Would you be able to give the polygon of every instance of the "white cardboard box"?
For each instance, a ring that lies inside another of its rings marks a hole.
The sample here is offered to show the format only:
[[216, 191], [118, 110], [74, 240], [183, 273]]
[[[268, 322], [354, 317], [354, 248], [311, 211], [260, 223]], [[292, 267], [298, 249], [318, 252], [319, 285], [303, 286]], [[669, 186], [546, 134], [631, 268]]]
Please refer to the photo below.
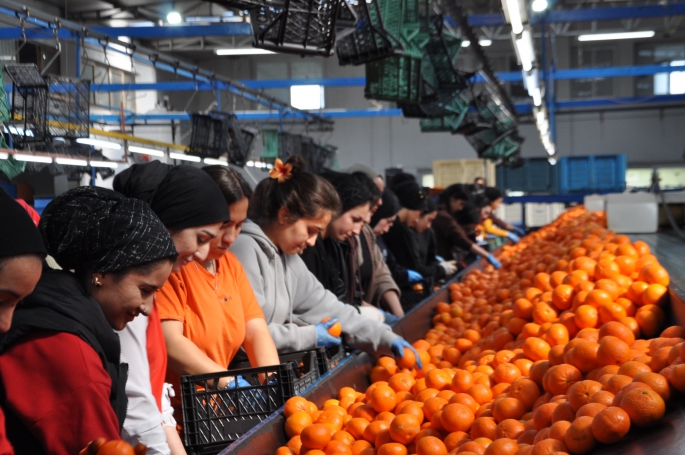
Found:
[[591, 212], [602, 211], [606, 211], [606, 196], [593, 194], [594, 195], [588, 195], [584, 197], [584, 205], [585, 209]]

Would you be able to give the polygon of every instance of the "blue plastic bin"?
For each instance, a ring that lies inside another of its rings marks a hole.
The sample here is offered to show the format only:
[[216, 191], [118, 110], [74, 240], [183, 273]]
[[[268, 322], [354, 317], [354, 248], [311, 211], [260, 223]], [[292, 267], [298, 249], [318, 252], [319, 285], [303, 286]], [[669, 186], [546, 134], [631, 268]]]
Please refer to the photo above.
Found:
[[16, 199], [18, 195], [18, 190], [16, 184], [13, 184], [9, 182], [2, 181], [1, 183], [0, 181], [0, 188], [1, 188], [9, 194], [12, 198]]
[[41, 215], [46, 206], [52, 201], [52, 198], [34, 198], [34, 209]]
[[625, 190], [625, 183], [627, 164], [626, 154], [606, 155], [576, 156], [562, 157], [557, 164], [559, 181], [559, 192], [562, 193], [621, 192]]
[[521, 167], [512, 169], [501, 166], [497, 167], [497, 186], [502, 191], [519, 191], [527, 193], [541, 193], [554, 194], [558, 192], [557, 181], [557, 170], [555, 166], [551, 166], [546, 158], [530, 158], [524, 160], [525, 164]]

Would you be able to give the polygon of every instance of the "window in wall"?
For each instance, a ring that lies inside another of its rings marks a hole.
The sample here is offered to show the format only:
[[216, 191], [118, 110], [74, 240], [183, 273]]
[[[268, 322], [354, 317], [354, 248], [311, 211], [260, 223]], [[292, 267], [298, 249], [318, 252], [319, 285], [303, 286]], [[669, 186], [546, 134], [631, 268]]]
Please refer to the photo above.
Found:
[[[572, 47], [571, 52], [571, 68], [603, 68], [613, 66], [613, 49], [601, 48], [592, 48]], [[573, 98], [604, 98], [613, 96], [613, 82], [612, 78], [592, 78], [590, 79], [576, 79], [571, 81], [571, 94]]]
[[[305, 60], [306, 61], [280, 62], [257, 63], [256, 68], [256, 73], [257, 79], [263, 80], [276, 79], [317, 79], [323, 77], [322, 62]], [[325, 107], [325, 94], [323, 86], [311, 84], [313, 85], [302, 85], [285, 88], [267, 89], [264, 92], [272, 96], [285, 103], [290, 103], [293, 107], [301, 109], [321, 109]], [[258, 109], [268, 109], [267, 107], [259, 105]]]
[[685, 43], [676, 43], [674, 44], [640, 44], [636, 45], [636, 65], [645, 65], [683, 66], [683, 71], [659, 73], [652, 76], [648, 76], [636, 77], [636, 95], [641, 96], [685, 94]]
[[135, 111], [136, 107], [135, 102], [135, 92], [130, 91], [110, 92], [97, 92], [92, 89], [101, 84], [112, 84], [133, 83], [136, 77], [132, 73], [92, 62], [88, 62], [83, 66], [80, 78], [91, 81], [91, 103], [101, 107], [118, 110], [121, 106], [121, 102], [125, 99], [124, 109]]

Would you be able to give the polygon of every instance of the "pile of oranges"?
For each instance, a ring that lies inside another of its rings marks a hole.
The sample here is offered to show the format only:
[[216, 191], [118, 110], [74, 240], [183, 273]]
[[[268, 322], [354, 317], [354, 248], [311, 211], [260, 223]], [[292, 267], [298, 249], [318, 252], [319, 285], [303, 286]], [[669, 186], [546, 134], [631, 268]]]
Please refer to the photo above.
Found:
[[590, 213], [579, 207], [565, 212], [557, 221], [522, 239], [518, 245], [504, 247], [500, 255], [503, 268], [471, 272], [462, 282], [450, 285], [451, 304], [439, 302], [431, 331], [414, 344], [424, 367], [417, 370], [414, 355], [408, 349], [400, 360], [381, 356], [371, 373], [371, 386], [363, 392], [345, 386], [320, 408], [301, 397], [290, 398], [284, 406], [288, 444], [277, 449], [276, 455], [446, 455], [505, 455], [584, 454], [600, 444], [613, 444], [625, 436], [631, 428], [656, 424], [665, 414], [666, 403], [685, 388], [685, 329], [676, 325], [663, 330], [669, 276], [643, 241], [631, 243], [628, 237], [606, 230], [604, 213]]

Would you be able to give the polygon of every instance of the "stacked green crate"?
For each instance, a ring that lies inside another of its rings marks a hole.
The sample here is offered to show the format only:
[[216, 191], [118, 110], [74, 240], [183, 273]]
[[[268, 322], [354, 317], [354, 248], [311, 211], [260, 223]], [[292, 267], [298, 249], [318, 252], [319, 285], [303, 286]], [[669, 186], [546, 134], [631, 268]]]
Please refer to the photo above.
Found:
[[[9, 109], [8, 98], [5, 89], [3, 77], [2, 75], [3, 73], [2, 65], [0, 65], [0, 122], [5, 122], [10, 120], [10, 114]], [[8, 147], [5, 141], [4, 136], [0, 135], [0, 148], [8, 148]]]
[[261, 159], [270, 160], [275, 160], [279, 155], [279, 131], [271, 129], [262, 130], [263, 144], [263, 150], [260, 156]]

